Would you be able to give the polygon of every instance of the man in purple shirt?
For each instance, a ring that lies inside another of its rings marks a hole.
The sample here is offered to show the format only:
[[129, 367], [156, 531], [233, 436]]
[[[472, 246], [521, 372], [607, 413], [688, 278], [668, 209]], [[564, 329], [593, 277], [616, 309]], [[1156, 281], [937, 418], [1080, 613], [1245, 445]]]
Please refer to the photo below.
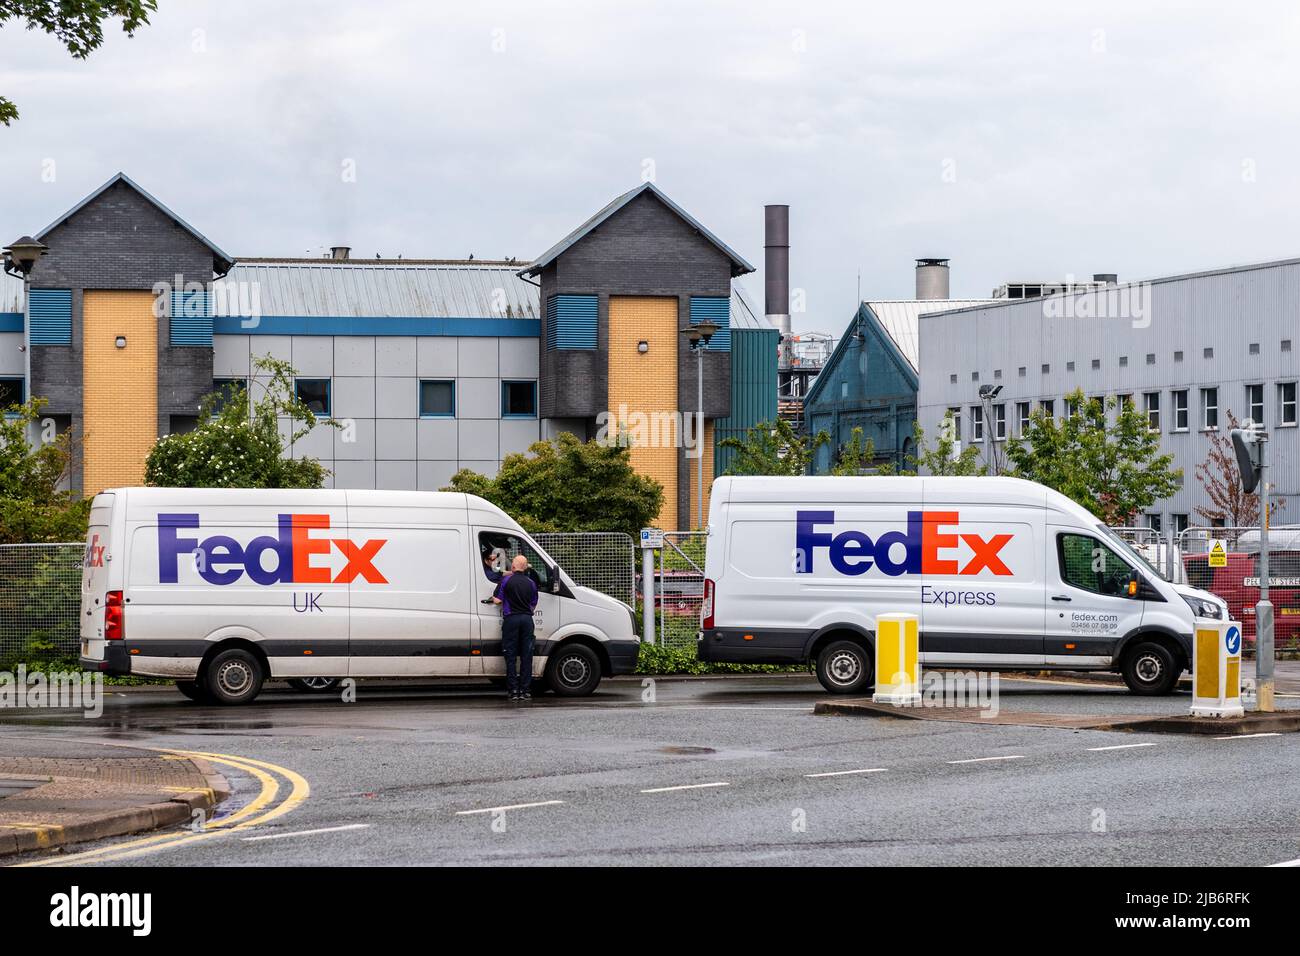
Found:
[[528, 572], [528, 560], [522, 555], [517, 555], [512, 561], [511, 570], [498, 584], [492, 600], [502, 608], [502, 649], [505, 660], [508, 700], [531, 700], [530, 692], [534, 643], [534, 626], [533, 613], [538, 601], [538, 587]]

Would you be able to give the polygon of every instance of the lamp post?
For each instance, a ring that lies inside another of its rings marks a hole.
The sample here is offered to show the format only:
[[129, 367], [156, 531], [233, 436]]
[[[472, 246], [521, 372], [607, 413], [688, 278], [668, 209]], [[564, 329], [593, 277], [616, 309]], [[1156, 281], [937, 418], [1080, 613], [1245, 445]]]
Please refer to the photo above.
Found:
[[[992, 466], [994, 475], [999, 475], [1001, 471], [1001, 465], [998, 454], [998, 441], [994, 416], [993, 400], [997, 398], [1002, 389], [1002, 385], [994, 385], [986, 384], [980, 386], [979, 391], [984, 420], [984, 441], [989, 444], [989, 450], [986, 454], [986, 458]], [[989, 443], [990, 435], [993, 440]]]
[[24, 343], [24, 388], [27, 394], [24, 398], [30, 398], [31, 386], [31, 341], [28, 279], [36, 263], [48, 250], [48, 246], [30, 236], [23, 236], [3, 249], [3, 265], [5, 272], [21, 279], [23, 283]]
[[[700, 525], [704, 527], [704, 465], [703, 456], [704, 426], [703, 403], [703, 356], [711, 339], [720, 328], [717, 324], [707, 319], [679, 330], [688, 339], [689, 347], [697, 354], [697, 426], [696, 439], [700, 453], [697, 468], [697, 495], [701, 510]], [[688, 525], [690, 520], [689, 493], [688, 488]]]

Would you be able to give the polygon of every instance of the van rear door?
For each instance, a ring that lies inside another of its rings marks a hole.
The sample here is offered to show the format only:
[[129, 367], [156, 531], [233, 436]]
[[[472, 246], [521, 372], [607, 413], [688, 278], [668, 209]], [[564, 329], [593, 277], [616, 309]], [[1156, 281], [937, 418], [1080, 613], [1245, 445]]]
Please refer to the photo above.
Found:
[[112, 491], [96, 495], [91, 508], [83, 562], [80, 610], [80, 624], [81, 656], [92, 661], [103, 661], [105, 657], [103, 628], [104, 624], [103, 608], [109, 585], [112, 521], [116, 495]]

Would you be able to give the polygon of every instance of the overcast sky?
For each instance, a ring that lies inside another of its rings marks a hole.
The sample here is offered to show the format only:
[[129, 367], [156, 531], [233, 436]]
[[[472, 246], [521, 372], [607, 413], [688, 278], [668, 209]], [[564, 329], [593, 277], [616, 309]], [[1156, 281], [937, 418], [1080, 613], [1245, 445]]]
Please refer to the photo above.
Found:
[[111, 25], [104, 46], [85, 62], [72, 60], [54, 39], [10, 24], [0, 30], [0, 92], [16, 102], [23, 116], [0, 135], [0, 240], [35, 231], [121, 169], [234, 256], [319, 254], [332, 244], [350, 244], [358, 256], [532, 258], [650, 170], [657, 184], [760, 270], [744, 283], [761, 309], [763, 203], [791, 204], [793, 286], [806, 290], [807, 314], [795, 316], [795, 329], [840, 332], [852, 313], [860, 273], [863, 298], [910, 298], [916, 256], [951, 257], [953, 296], [985, 296], [1000, 282], [1110, 272], [1134, 279], [1300, 255], [1300, 121], [1300, 9], [1294, 4], [1092, 3], [1086, 11], [1049, 3], [521, 2], [162, 0], [153, 23], [129, 40]]

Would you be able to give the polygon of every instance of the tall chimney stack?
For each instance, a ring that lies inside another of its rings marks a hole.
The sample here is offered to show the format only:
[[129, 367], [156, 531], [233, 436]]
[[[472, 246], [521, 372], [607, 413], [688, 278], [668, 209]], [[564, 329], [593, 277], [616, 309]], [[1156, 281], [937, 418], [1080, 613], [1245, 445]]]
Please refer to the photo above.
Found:
[[789, 205], [765, 205], [765, 311], [768, 321], [780, 331], [780, 352], [779, 364], [789, 366], [792, 349], [791, 335], [789, 271]]
[[333, 246], [330, 251], [332, 260], [346, 260], [350, 258], [350, 247], [346, 246]]
[[917, 300], [945, 300], [949, 298], [949, 260], [945, 258], [922, 258], [916, 260], [915, 285], [915, 296]]

